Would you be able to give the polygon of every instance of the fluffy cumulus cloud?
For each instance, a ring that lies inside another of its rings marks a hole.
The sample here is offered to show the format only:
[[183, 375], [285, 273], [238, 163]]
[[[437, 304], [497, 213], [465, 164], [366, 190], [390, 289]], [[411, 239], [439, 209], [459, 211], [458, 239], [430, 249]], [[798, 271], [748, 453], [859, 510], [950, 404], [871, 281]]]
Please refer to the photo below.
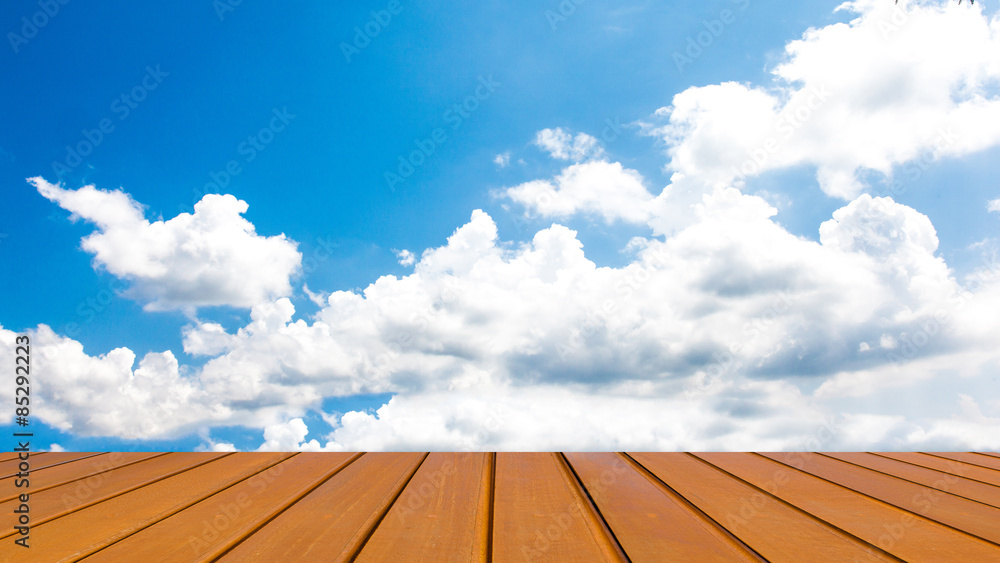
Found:
[[395, 251], [399, 264], [405, 266], [412, 266], [416, 261], [416, 256], [409, 250], [404, 249]]
[[[375, 413], [348, 412], [334, 431], [325, 436], [325, 445], [315, 439], [305, 440], [308, 428], [297, 418], [283, 426], [296, 429], [280, 449], [287, 451], [434, 450], [480, 450], [529, 449], [542, 451], [565, 450], [746, 450], [749, 444], [756, 450], [857, 450], [873, 444], [884, 450], [954, 449], [957, 445], [980, 452], [996, 449], [995, 427], [1000, 418], [984, 416], [977, 401], [966, 395], [958, 395], [958, 412], [946, 418], [919, 420], [896, 415], [856, 414], [823, 415], [794, 387], [772, 382], [735, 385], [693, 395], [637, 397], [606, 394], [597, 396], [556, 387], [535, 388], [528, 393], [499, 389], [490, 394], [419, 394], [394, 398]], [[265, 430], [265, 450], [279, 445], [266, 436], [274, 436], [277, 425]]]
[[[661, 197], [664, 209], [655, 227], [668, 234], [683, 217], [683, 211], [718, 184], [737, 183], [768, 171], [804, 165], [814, 167], [819, 185], [829, 195], [851, 200], [866, 188], [865, 178], [872, 172], [891, 178], [895, 166], [916, 159], [930, 160], [957, 157], [1000, 143], [1000, 18], [986, 19], [978, 5], [967, 9], [944, 2], [889, 2], [862, 0], [844, 3], [838, 9], [854, 13], [854, 20], [811, 30], [785, 47], [785, 60], [773, 69], [773, 83], [760, 85], [731, 82], [690, 88], [674, 96], [672, 104], [656, 112], [665, 124], [646, 129], [666, 142], [672, 181]], [[676, 215], [667, 212], [682, 208]]]
[[242, 216], [249, 204], [230, 195], [207, 194], [195, 205], [193, 214], [183, 213], [169, 220], [148, 221], [144, 216], [142, 206], [123, 191], [104, 191], [90, 185], [71, 191], [37, 177], [28, 180], [43, 196], [70, 212], [74, 218], [80, 218], [95, 225], [98, 230], [82, 239], [82, 249], [94, 255], [95, 263], [116, 276], [130, 281], [129, 295], [144, 302], [149, 310], [180, 309], [192, 310], [198, 307], [225, 305], [247, 307], [271, 298], [291, 294], [290, 278], [300, 269], [301, 256], [294, 242], [281, 235], [267, 237], [256, 234], [254, 226]]
[[264, 431], [264, 442], [257, 451], [319, 451], [319, 443], [314, 440], [304, 444], [304, 440], [308, 432], [308, 428], [301, 418], [294, 418], [289, 421], [268, 426]]
[[[54, 333], [47, 325], [39, 325], [35, 330], [29, 331], [32, 353], [32, 371], [37, 375], [32, 397], [32, 414], [45, 423], [58, 429], [84, 435], [118, 436], [124, 438], [146, 438], [174, 431], [190, 431], [216, 418], [224, 418], [229, 414], [226, 407], [216, 405], [195, 382], [182, 376], [175, 355], [169, 351], [148, 353], [136, 364], [136, 354], [124, 346], [99, 355], [88, 355], [79, 342]], [[0, 338], [6, 350], [0, 356], [13, 363], [13, 357], [5, 355], [14, 349], [15, 333], [0, 327]]]
[[[231, 333], [214, 323], [194, 323], [184, 331], [184, 352], [208, 358], [200, 368], [180, 367], [172, 352], [148, 353], [139, 363], [127, 348], [89, 357], [79, 344], [40, 326], [34, 336], [55, 382], [38, 412], [43, 422], [85, 434], [162, 436], [204, 425], [245, 425], [266, 428], [264, 449], [443, 449], [799, 448], [826, 425], [824, 400], [935, 377], [934, 362], [996, 361], [989, 335], [997, 320], [980, 312], [996, 305], [1000, 285], [993, 279], [971, 294], [962, 288], [938, 257], [936, 232], [925, 215], [889, 199], [863, 196], [839, 210], [820, 229], [819, 243], [793, 236], [772, 220], [775, 210], [760, 198], [721, 188], [697, 206], [695, 223], [667, 240], [638, 239], [635, 261], [621, 268], [598, 267], [586, 257], [575, 232], [557, 224], [538, 232], [530, 243], [515, 248], [499, 240], [494, 220], [479, 210], [440, 247], [426, 250], [407, 277], [383, 276], [360, 293], [336, 290], [311, 320], [298, 319], [288, 298], [264, 302], [253, 308], [249, 324]], [[376, 413], [344, 413], [324, 443], [311, 437], [300, 417], [325, 397], [389, 391], [397, 396]], [[939, 439], [944, 422], [908, 436]]]
[[564, 129], [559, 127], [552, 129], [543, 129], [537, 133], [534, 144], [554, 158], [579, 162], [589, 158], [601, 157], [604, 153], [598, 140], [594, 137], [582, 132], [575, 135]]
[[[841, 7], [856, 12], [856, 20], [809, 31], [791, 44], [770, 88], [728, 83], [685, 90], [660, 114], [667, 122], [649, 130], [667, 142], [672, 183], [656, 196], [638, 173], [609, 160], [592, 137], [556, 129], [541, 131], [534, 143], [567, 166], [552, 179], [525, 182], [498, 194], [538, 215], [556, 220], [586, 214], [631, 224], [647, 234], [632, 239], [630, 261], [621, 267], [600, 267], [588, 258], [576, 231], [555, 223], [520, 244], [500, 239], [494, 218], [479, 209], [439, 247], [397, 254], [411, 274], [382, 276], [360, 291], [307, 292], [321, 309], [304, 319], [287, 296], [300, 255], [285, 237], [259, 237], [241, 215], [247, 205], [229, 196], [206, 196], [192, 214], [150, 223], [129, 195], [87, 187], [72, 191], [34, 180], [41, 194], [99, 227], [82, 246], [108, 271], [133, 281], [133, 290], [157, 308], [223, 304], [251, 307], [250, 321], [238, 329], [196, 320], [183, 329], [183, 352], [197, 361], [182, 366], [173, 351], [150, 352], [141, 359], [125, 347], [96, 354], [41, 325], [30, 332], [51, 384], [39, 390], [39, 420], [79, 434], [160, 437], [200, 431], [207, 450], [230, 451], [235, 445], [211, 440], [211, 426], [246, 425], [262, 431], [261, 450], [452, 449], [997, 449], [999, 404], [953, 390], [951, 381], [978, 381], [1000, 368], [996, 336], [1000, 327], [1000, 263], [984, 262], [971, 276], [958, 280], [938, 253], [938, 233], [926, 214], [891, 199], [862, 194], [861, 172], [892, 173], [893, 167], [930, 150], [941, 159], [981, 149], [999, 140], [996, 96], [998, 21], [987, 21], [980, 11], [903, 1], [898, 12], [891, 2], [852, 2]], [[845, 201], [818, 229], [816, 241], [794, 235], [773, 219], [777, 210], [762, 198], [741, 192], [741, 177], [802, 164], [815, 166], [821, 188]], [[322, 437], [305, 423], [326, 397], [389, 392], [394, 398], [374, 412], [318, 413], [333, 427]], [[915, 388], [944, 411], [886, 412], [858, 400]], [[0, 326], [0, 361], [10, 364], [14, 333]]]
[[869, 188], [873, 173], [890, 183], [901, 164], [958, 157], [1000, 144], [1000, 18], [987, 19], [978, 6], [963, 10], [943, 2], [889, 2], [863, 0], [843, 3], [838, 9], [856, 15], [852, 21], [809, 30], [801, 38], [786, 44], [784, 60], [773, 69], [771, 83], [759, 85], [730, 82], [688, 88], [674, 96], [671, 105], [658, 109], [653, 120], [642, 123], [646, 133], [662, 140], [667, 149], [670, 183], [652, 198], [638, 173], [609, 162], [595, 137], [558, 128], [541, 130], [534, 142], [554, 158], [573, 162], [552, 180], [535, 180], [507, 189], [500, 194], [542, 217], [564, 218], [577, 213], [600, 215], [606, 220], [649, 224], [657, 234], [673, 234], [691, 222], [693, 207], [720, 185], [742, 188], [748, 180], [769, 171], [805, 166], [814, 167], [818, 186], [831, 196], [850, 201]]
[[562, 170], [553, 180], [533, 180], [505, 190], [501, 195], [523, 206], [528, 213], [544, 217], [563, 218], [580, 213], [600, 216], [608, 223], [619, 221], [641, 224], [650, 219], [653, 197], [644, 185], [644, 180], [638, 172], [623, 168], [620, 163], [597, 160], [572, 165]]
[[[657, 395], [637, 396], [632, 390], [612, 390], [597, 395], [563, 386], [538, 385], [523, 389], [498, 387], [477, 391], [426, 392], [395, 397], [374, 413], [350, 412], [342, 416], [339, 425], [328, 435], [322, 448], [318, 441], [303, 442], [290, 449], [335, 451], [428, 449], [433, 450], [529, 449], [547, 451], [565, 449], [583, 450], [670, 449], [740, 449], [740, 444], [751, 440], [766, 449], [800, 449], [827, 422], [809, 411], [795, 387], [773, 382], [755, 382], [666, 397]], [[769, 411], [773, 413], [765, 418], [758, 415]]]

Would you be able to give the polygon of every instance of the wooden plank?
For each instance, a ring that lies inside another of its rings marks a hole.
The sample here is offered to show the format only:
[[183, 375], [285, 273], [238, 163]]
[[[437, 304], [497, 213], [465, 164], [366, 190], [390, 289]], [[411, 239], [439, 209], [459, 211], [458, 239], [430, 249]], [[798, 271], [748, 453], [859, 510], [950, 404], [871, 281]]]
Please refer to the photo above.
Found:
[[[692, 454], [535, 453], [531, 454], [435, 453], [363, 454], [60, 453], [32, 454], [32, 524], [30, 560], [265, 561], [624, 561], [665, 561], [766, 560], [773, 561], [832, 560], [1000, 561], [1000, 510], [997, 506], [1000, 457], [976, 453]], [[13, 544], [13, 529], [1, 530], [0, 561], [23, 561], [24, 551]], [[12, 512], [14, 498], [8, 490], [0, 501], [0, 511]]]
[[[18, 463], [21, 462], [19, 453], [6, 453], [0, 461], [0, 476], [6, 478], [18, 471]], [[31, 452], [29, 458], [35, 461], [40, 461], [40, 458], [47, 452], [41, 452], [37, 453]]]
[[[126, 467], [120, 467], [93, 477], [76, 479], [31, 495], [31, 505], [32, 523], [36, 525], [162, 479], [170, 475], [210, 461], [225, 455], [220, 453], [207, 454], [203, 453], [174, 453], [169, 455], [152, 458]], [[15, 499], [0, 503], [0, 513], [9, 513], [15, 505]], [[7, 530], [0, 530], [0, 539], [15, 533]]]
[[729, 531], [761, 556], [771, 562], [786, 561], [790, 562], [815, 561], [896, 560], [840, 530], [788, 505], [774, 496], [743, 483], [713, 466], [689, 454], [651, 453], [629, 454], [653, 474]]
[[253, 531], [266, 520], [278, 514], [288, 500], [294, 499], [344, 467], [355, 455], [346, 453], [303, 453], [295, 455], [158, 522], [99, 551], [87, 558], [86, 562], [121, 561], [126, 560], [168, 562], [210, 561]]
[[963, 498], [945, 492], [859, 467], [816, 453], [782, 454], [765, 453], [761, 454], [777, 461], [790, 463], [804, 471], [901, 508], [924, 516], [995, 543], [1000, 542], [1000, 509]]
[[[48, 489], [71, 481], [90, 478], [93, 484], [97, 476], [118, 467], [122, 467], [146, 459], [166, 454], [160, 453], [136, 452], [112, 452], [114, 453], [97, 454], [80, 459], [62, 463], [40, 469], [32, 469], [30, 483], [31, 494], [35, 494]], [[0, 503], [17, 498], [16, 488], [11, 487], [11, 494], [0, 498]]]
[[[31, 555], [34, 560], [50, 562], [73, 561], [95, 552], [183, 509], [238, 481], [286, 458], [290, 454], [279, 453], [255, 454], [220, 456], [201, 454], [212, 461], [86, 508], [78, 510], [42, 524], [31, 526]], [[12, 541], [0, 542], [0, 559], [22, 554]]]
[[991, 485], [1000, 486], [1000, 471], [921, 453], [911, 452], [876, 452], [872, 455], [889, 458], [951, 474], [961, 476]]
[[967, 463], [986, 468], [1000, 471], [1000, 459], [992, 456], [983, 454], [966, 452], [928, 452], [928, 454], [937, 457]]
[[763, 561], [759, 557], [701, 513], [658, 483], [654, 484], [616, 453], [566, 453], [566, 457], [625, 552], [632, 562], [682, 562], [712, 560], [741, 561]]
[[554, 561], [577, 562], [624, 561], [619, 548], [586, 498], [560, 456], [552, 453], [498, 453], [496, 459], [493, 530], [493, 558], [497, 561]]
[[354, 556], [424, 459], [427, 454], [413, 453], [376, 453], [364, 455], [328, 480], [221, 557], [220, 561], [242, 562], [247, 561], [350, 561]]
[[407, 562], [486, 562], [487, 558], [491, 505], [493, 455], [481, 453], [431, 453], [416, 473], [363, 548], [357, 562], [376, 562], [398, 560], [403, 553]]
[[975, 481], [956, 474], [943, 472], [916, 466], [900, 461], [864, 453], [827, 453], [828, 456], [917, 483], [999, 508], [1000, 508], [1000, 487]]
[[701, 453], [696, 455], [718, 467], [826, 522], [905, 561], [928, 561], [939, 560], [981, 561], [1000, 560], [1000, 548], [980, 539], [973, 537], [907, 511], [878, 501], [764, 457], [752, 454]]
[[[62, 452], [50, 453], [43, 457], [39, 454], [31, 453], [28, 460], [31, 467], [32, 472], [45, 468], [96, 455], [96, 453]], [[19, 471], [19, 465], [22, 460], [16, 458], [11, 460], [0, 463], [0, 479], [12, 479]]]

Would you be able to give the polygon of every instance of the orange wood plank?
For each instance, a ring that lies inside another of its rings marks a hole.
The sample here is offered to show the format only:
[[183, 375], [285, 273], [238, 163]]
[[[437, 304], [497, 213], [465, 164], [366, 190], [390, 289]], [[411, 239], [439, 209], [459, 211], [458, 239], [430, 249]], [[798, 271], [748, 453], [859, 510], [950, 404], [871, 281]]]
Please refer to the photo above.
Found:
[[967, 452], [929, 452], [928, 454], [936, 457], [958, 461], [975, 465], [995, 470], [1000, 470], [1000, 459], [990, 455]]
[[[32, 522], [36, 525], [122, 493], [162, 479], [169, 475], [218, 458], [226, 454], [182, 453], [173, 453], [112, 470], [89, 478], [80, 478], [31, 494], [31, 506]], [[15, 499], [0, 503], [0, 513], [9, 513], [15, 506]], [[0, 530], [0, 538], [7, 537], [15, 532], [9, 530]]]
[[[266, 467], [286, 458], [289, 454], [268, 453], [211, 457], [212, 461], [171, 477], [163, 479], [89, 507], [73, 512], [39, 525], [31, 525], [31, 553], [32, 560], [51, 562], [77, 560], [172, 514]], [[15, 546], [11, 540], [0, 542], [0, 561], [5, 557], [23, 557], [22, 548]]]
[[498, 453], [496, 459], [493, 531], [493, 558], [497, 561], [546, 561], [577, 562], [624, 561], [619, 549], [606, 530], [559, 455], [550, 453]]
[[788, 505], [767, 493], [746, 485], [707, 463], [688, 454], [678, 453], [635, 453], [630, 455], [657, 477], [726, 528], [747, 545], [766, 559], [773, 562], [782, 561], [795, 562], [810, 561], [896, 560], [889, 556], [873, 551], [871, 546]]
[[492, 455], [481, 453], [431, 453], [416, 473], [363, 548], [357, 562], [378, 562], [398, 560], [403, 553], [407, 562], [487, 562], [492, 480]]
[[[18, 471], [18, 464], [20, 461], [20, 454], [16, 453], [7, 453], [0, 461], [0, 476], [6, 478]], [[40, 461], [45, 454], [45, 452], [41, 452], [39, 453], [30, 453], [30, 458], [33, 464], [36, 461]]]
[[852, 453], [844, 452], [824, 454], [837, 459], [856, 464], [930, 487], [1000, 508], [1000, 487], [995, 486], [968, 479], [962, 476], [916, 466], [900, 461], [865, 453]]
[[[49, 453], [43, 457], [39, 454], [31, 453], [28, 461], [32, 472], [48, 467], [96, 455], [96, 453], [64, 452], [57, 452], [55, 453]], [[10, 479], [14, 477], [19, 470], [20, 459], [15, 458], [11, 460], [0, 463], [0, 479]]]
[[963, 477], [985, 483], [1000, 486], [1000, 471], [921, 453], [909, 452], [876, 452], [872, 455], [893, 459]]
[[804, 453], [784, 454], [764, 453], [760, 454], [777, 461], [790, 463], [807, 472], [904, 509], [925, 516], [943, 524], [954, 527], [995, 543], [1000, 542], [1000, 509], [986, 505], [931, 488], [855, 466], [817, 453]]
[[899, 508], [891, 506], [761, 456], [749, 454], [699, 453], [697, 456], [850, 534], [906, 561], [923, 561], [957, 559], [961, 561], [981, 561], [1000, 560], [1000, 548], [989, 543]]
[[[633, 561], [746, 560], [756, 556], [741, 541], [771, 561], [834, 560], [894, 560], [871, 543], [907, 561], [1000, 561], [1000, 508], [995, 507], [1000, 489], [1000, 456], [946, 451], [942, 453], [732, 454], [632, 454], [638, 463], [620, 454], [497, 454], [480, 453], [336, 454], [32, 453], [32, 550], [15, 549], [10, 528], [0, 530], [0, 561], [135, 561], [313, 561], [317, 560], [410, 561], [624, 561], [619, 544]], [[0, 511], [11, 514], [13, 495], [4, 489]]]
[[250, 477], [87, 557], [86, 562], [121, 561], [126, 560], [168, 562], [210, 561], [278, 513], [288, 501], [292, 501], [345, 466], [355, 454], [341, 453], [302, 453], [287, 459]]
[[655, 484], [615, 453], [566, 453], [566, 457], [597, 506], [612, 531], [632, 562], [683, 562], [708, 560], [745, 561], [763, 561], [759, 557], [722, 530], [712, 521], [659, 484]]
[[254, 561], [348, 561], [353, 557], [424, 459], [426, 454], [412, 453], [370, 453], [364, 455], [314, 490], [223, 556], [218, 560], [235, 562]]
[[[61, 484], [71, 481], [100, 475], [115, 468], [120, 467], [146, 459], [163, 455], [163, 453], [135, 452], [113, 452], [62, 463], [41, 469], [32, 469], [30, 483], [31, 494], [34, 494]], [[10, 494], [0, 498], [1, 503], [17, 497], [16, 489], [11, 488]]]

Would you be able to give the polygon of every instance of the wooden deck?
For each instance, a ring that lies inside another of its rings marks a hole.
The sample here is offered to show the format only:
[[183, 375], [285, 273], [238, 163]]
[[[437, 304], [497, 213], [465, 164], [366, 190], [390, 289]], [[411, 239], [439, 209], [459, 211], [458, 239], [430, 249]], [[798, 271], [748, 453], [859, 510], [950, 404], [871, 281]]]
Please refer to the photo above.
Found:
[[7, 523], [1, 530], [0, 561], [34, 562], [79, 561], [266, 561], [428, 561], [686, 562], [723, 561], [918, 561], [979, 562], [1000, 561], [1000, 455], [991, 453], [239, 453], [47, 453], [31, 455], [30, 550], [15, 545], [14, 511], [19, 505], [14, 480], [18, 462], [13, 453], [0, 453], [0, 512]]

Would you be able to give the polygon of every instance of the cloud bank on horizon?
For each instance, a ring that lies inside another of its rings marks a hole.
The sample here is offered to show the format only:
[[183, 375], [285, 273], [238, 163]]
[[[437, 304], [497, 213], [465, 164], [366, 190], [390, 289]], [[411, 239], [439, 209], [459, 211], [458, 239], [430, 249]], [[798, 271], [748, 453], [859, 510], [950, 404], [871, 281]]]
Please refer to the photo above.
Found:
[[[770, 84], [726, 83], [689, 87], [640, 125], [641, 133], [663, 144], [671, 183], [661, 188], [608, 155], [596, 137], [557, 126], [539, 131], [532, 144], [565, 167], [557, 174], [490, 192], [514, 210], [557, 221], [520, 246], [500, 239], [494, 217], [479, 209], [439, 247], [397, 253], [410, 275], [380, 277], [361, 292], [308, 293], [322, 305], [310, 318], [299, 318], [290, 299], [303, 265], [296, 242], [283, 235], [261, 236], [243, 215], [251, 204], [230, 195], [205, 195], [192, 212], [150, 222], [130, 194], [88, 186], [72, 190], [37, 177], [29, 180], [40, 194], [95, 229], [81, 241], [95, 266], [129, 283], [125, 294], [148, 311], [183, 310], [192, 320], [183, 331], [183, 353], [199, 361], [184, 366], [172, 349], [138, 356], [124, 347], [89, 356], [80, 343], [41, 324], [30, 333], [48, 387], [39, 392], [35, 414], [43, 423], [81, 435], [152, 439], [204, 431], [206, 449], [234, 449], [209, 435], [212, 427], [242, 425], [260, 430], [263, 450], [575, 450], [1000, 449], [1000, 409], [1000, 398], [941, 393], [950, 380], [986, 378], [1000, 369], [1000, 262], [985, 259], [967, 279], [958, 279], [938, 253], [938, 232], [927, 215], [871, 190], [872, 177], [888, 178], [915, 158], [956, 159], [1000, 144], [1000, 19], [938, 4], [861, 1], [842, 4], [856, 19], [815, 29], [788, 43]], [[750, 177], [804, 166], [815, 171], [816, 188], [844, 202], [817, 230], [817, 241], [795, 235], [775, 221], [776, 207], [744, 189]], [[579, 215], [636, 228], [625, 266], [601, 267], [588, 258], [578, 232], [557, 223]], [[327, 397], [392, 392], [395, 396], [376, 412], [321, 413], [334, 430], [318, 441], [301, 418]], [[250, 310], [250, 322], [234, 331], [199, 317], [198, 310], [219, 305]], [[866, 401], [904, 390], [921, 400], [889, 412]], [[8, 361], [15, 333], [0, 326], [1, 361]], [[943, 401], [953, 406], [946, 415], [924, 405]]]

